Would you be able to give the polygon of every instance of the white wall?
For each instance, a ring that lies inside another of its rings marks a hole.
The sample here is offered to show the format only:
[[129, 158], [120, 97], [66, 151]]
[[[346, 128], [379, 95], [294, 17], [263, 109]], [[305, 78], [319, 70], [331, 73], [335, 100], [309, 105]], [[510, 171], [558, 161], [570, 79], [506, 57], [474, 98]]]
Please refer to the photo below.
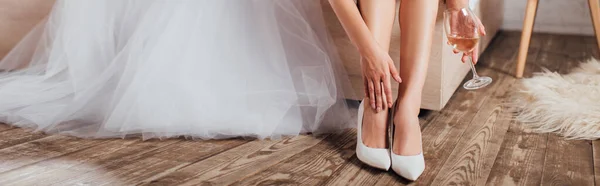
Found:
[[[588, 3], [587, 0], [540, 0], [534, 29], [534, 32], [559, 33], [568, 34], [574, 34], [593, 35], [594, 31], [590, 16]], [[504, 18], [503, 29], [508, 30], [521, 30], [522, 28], [527, 0], [504, 0]]]

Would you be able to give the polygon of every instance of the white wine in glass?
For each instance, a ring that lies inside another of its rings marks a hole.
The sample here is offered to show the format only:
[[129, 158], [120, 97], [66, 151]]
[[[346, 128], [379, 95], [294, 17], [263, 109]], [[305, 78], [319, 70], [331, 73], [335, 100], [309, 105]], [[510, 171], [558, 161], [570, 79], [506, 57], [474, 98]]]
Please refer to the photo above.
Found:
[[448, 40], [454, 48], [460, 51], [464, 51], [471, 52], [475, 48], [478, 43], [480, 39], [478, 38], [465, 38], [452, 36], [448, 36]]
[[[473, 51], [477, 45], [480, 39], [479, 27], [480, 26], [473, 12], [467, 8], [463, 8], [461, 9], [449, 9], [444, 12], [444, 28], [449, 42], [454, 49], [464, 53], [469, 53]], [[487, 86], [492, 83], [492, 78], [484, 76], [479, 76], [472, 61], [474, 60], [472, 59], [469, 63], [474, 77], [463, 85], [464, 89], [472, 90], [479, 89]], [[470, 54], [468, 58], [471, 58]]]

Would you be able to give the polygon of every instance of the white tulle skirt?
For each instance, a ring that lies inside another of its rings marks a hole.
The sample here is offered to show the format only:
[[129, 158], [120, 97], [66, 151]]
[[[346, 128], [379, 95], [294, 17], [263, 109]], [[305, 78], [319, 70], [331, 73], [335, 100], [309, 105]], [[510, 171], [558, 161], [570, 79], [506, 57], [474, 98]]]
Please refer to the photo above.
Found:
[[50, 16], [27, 36], [12, 52], [0, 62], [0, 93], [0, 121], [17, 126], [34, 128], [40, 131], [94, 138], [123, 137], [140, 134], [144, 139], [188, 136], [205, 139], [239, 137], [268, 138], [310, 132], [327, 132], [350, 127], [350, 114], [341, 91], [343, 86], [348, 84], [342, 67], [331, 46], [318, 1], [298, 0], [64, 0], [58, 0]]

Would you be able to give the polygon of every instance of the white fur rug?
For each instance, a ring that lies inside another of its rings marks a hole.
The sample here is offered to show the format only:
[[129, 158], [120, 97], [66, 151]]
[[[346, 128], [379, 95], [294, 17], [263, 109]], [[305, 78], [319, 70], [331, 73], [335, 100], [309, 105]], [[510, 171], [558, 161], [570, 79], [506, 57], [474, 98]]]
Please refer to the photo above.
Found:
[[544, 133], [554, 132], [569, 139], [584, 139], [589, 140], [600, 139], [600, 62], [594, 58], [581, 64], [569, 74], [563, 75], [545, 70], [545, 72], [535, 74], [534, 77], [522, 80], [520, 90], [512, 97], [510, 106], [517, 109], [515, 119], [521, 122], [525, 127], [533, 132]]

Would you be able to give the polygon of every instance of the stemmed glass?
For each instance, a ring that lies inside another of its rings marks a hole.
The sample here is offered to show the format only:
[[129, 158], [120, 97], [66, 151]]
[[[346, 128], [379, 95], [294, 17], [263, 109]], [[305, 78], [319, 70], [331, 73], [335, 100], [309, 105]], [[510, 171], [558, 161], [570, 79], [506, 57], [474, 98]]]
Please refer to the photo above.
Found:
[[[469, 53], [473, 51], [477, 45], [480, 39], [479, 24], [474, 13], [468, 8], [462, 8], [460, 9], [449, 9], [444, 12], [444, 28], [449, 44], [451, 44], [454, 49], [464, 53]], [[492, 78], [478, 75], [470, 55], [468, 55], [470, 60], [469, 64], [473, 74], [473, 78], [465, 83], [463, 87], [468, 90], [473, 90], [485, 87], [492, 83]]]

